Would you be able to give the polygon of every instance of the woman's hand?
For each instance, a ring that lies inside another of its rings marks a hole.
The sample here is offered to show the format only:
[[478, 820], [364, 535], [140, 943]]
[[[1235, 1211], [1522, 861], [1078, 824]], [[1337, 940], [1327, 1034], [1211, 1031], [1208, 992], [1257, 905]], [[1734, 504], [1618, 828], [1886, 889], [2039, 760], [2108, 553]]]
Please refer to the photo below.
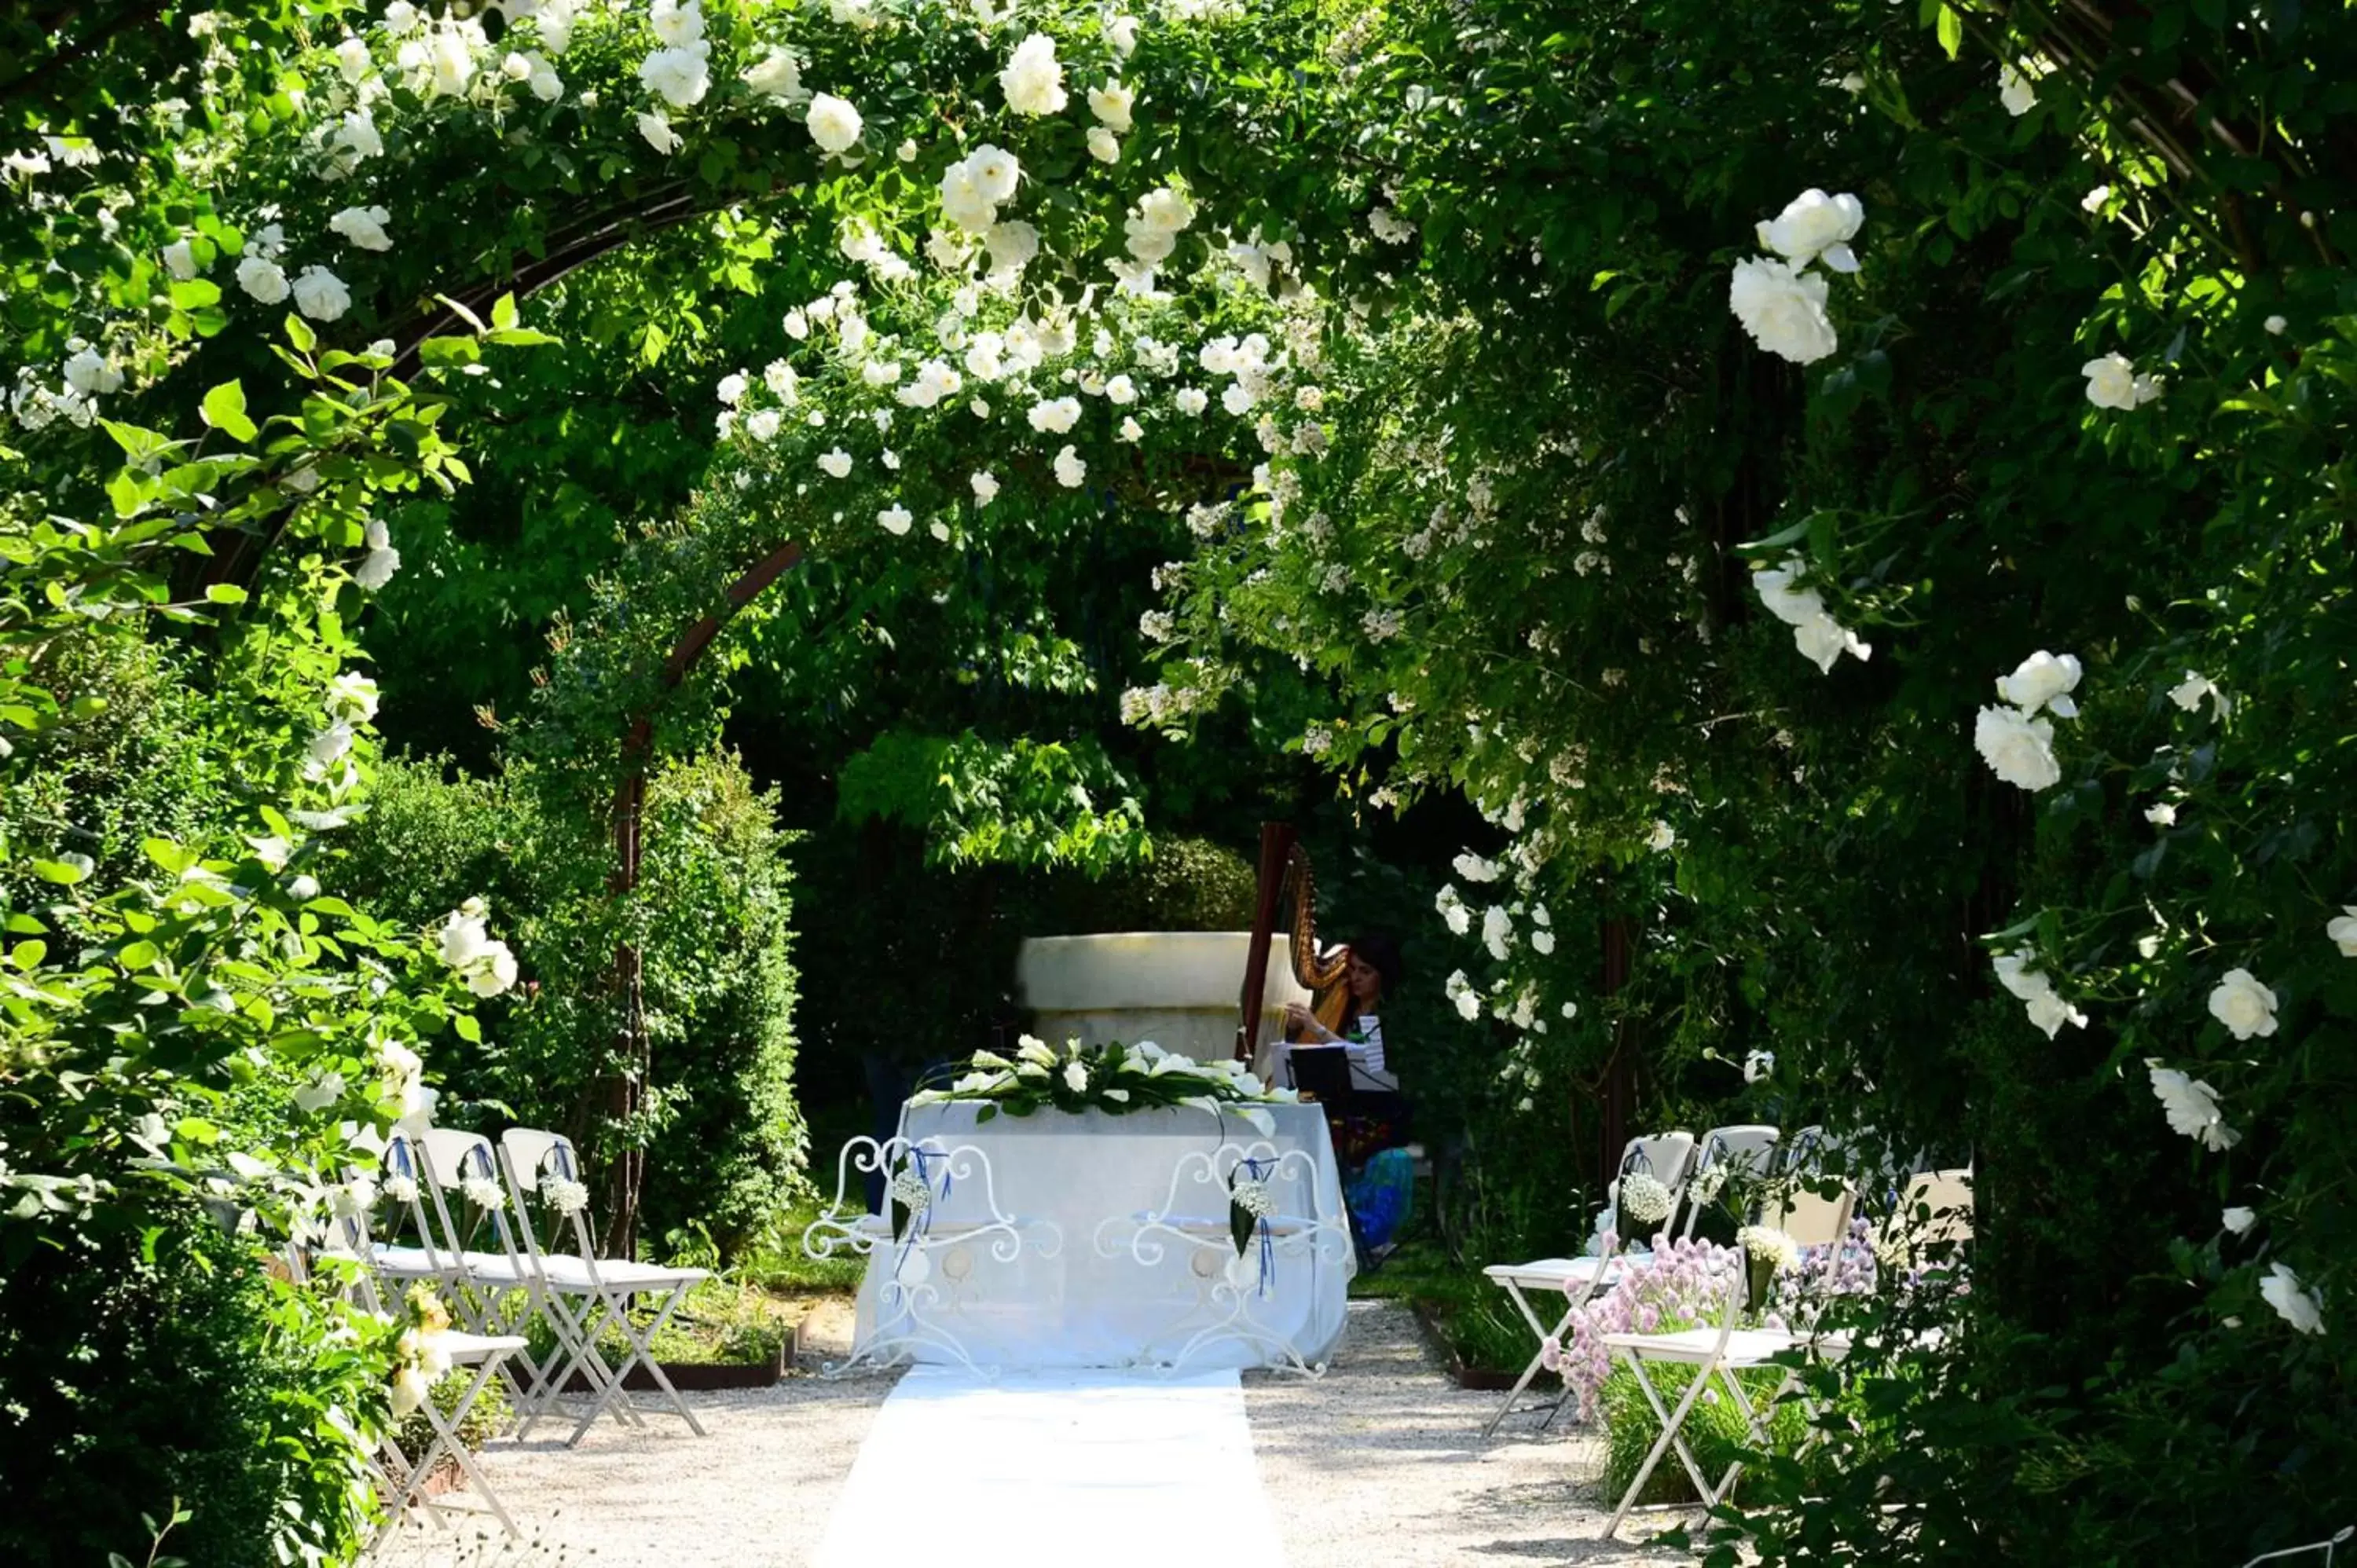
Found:
[[1309, 1008], [1297, 1002], [1289, 1002], [1284, 1004], [1284, 1016], [1287, 1032], [1301, 1031], [1321, 1041], [1331, 1041], [1335, 1037], [1317, 1019]]

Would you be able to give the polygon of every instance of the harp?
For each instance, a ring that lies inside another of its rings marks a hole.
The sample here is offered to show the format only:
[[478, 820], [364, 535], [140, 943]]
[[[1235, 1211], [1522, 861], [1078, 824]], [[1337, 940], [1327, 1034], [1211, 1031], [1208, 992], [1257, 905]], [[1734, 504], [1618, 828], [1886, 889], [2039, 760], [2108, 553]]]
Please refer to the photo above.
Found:
[[1258, 893], [1241, 1002], [1242, 1016], [1235, 1050], [1237, 1059], [1249, 1061], [1258, 1041], [1267, 972], [1280, 909], [1290, 898], [1290, 916], [1286, 929], [1287, 957], [1297, 981], [1316, 994], [1343, 980], [1348, 961], [1340, 954], [1321, 959], [1317, 937], [1315, 880], [1309, 858], [1290, 824], [1263, 823], [1258, 875]]

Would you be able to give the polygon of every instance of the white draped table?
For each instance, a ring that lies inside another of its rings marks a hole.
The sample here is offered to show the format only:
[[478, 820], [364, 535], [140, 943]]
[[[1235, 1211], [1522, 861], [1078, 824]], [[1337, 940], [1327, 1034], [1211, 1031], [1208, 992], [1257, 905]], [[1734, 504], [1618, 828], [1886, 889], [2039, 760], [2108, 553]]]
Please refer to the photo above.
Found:
[[[989, 1171], [963, 1170], [922, 1216], [922, 1246], [878, 1245], [871, 1254], [857, 1305], [858, 1351], [881, 1357], [1002, 1369], [1164, 1366], [1191, 1370], [1265, 1366], [1321, 1367], [1340, 1337], [1355, 1259], [1326, 1121], [1316, 1105], [1254, 1106], [1274, 1123], [1265, 1133], [1232, 1110], [1217, 1118], [1196, 1108], [979, 1117], [982, 1101], [943, 1101], [904, 1108], [900, 1134], [929, 1156], [935, 1181], [962, 1147], [980, 1151]], [[1258, 1160], [1245, 1176], [1266, 1179], [1273, 1214], [1239, 1262], [1229, 1225], [1225, 1174], [1247, 1155]], [[921, 1274], [930, 1334], [888, 1347], [904, 1284]], [[1011, 1220], [1020, 1249], [957, 1243], [969, 1230], [981, 1240]]]

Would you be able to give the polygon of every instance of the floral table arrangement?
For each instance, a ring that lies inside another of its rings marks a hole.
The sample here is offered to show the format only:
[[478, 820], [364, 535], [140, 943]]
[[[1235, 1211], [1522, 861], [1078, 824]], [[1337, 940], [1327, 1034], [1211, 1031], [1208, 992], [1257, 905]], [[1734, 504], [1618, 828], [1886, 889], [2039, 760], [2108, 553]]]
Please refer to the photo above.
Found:
[[985, 1122], [1000, 1113], [1025, 1117], [1046, 1108], [1076, 1113], [1093, 1109], [1117, 1115], [1160, 1108], [1189, 1108], [1240, 1116], [1265, 1136], [1274, 1132], [1274, 1121], [1259, 1105], [1299, 1102], [1296, 1091], [1267, 1086], [1238, 1061], [1202, 1062], [1148, 1042], [1085, 1046], [1072, 1038], [1060, 1052], [1027, 1034], [1012, 1058], [987, 1050], [974, 1053], [965, 1070], [945, 1090], [924, 1090], [910, 1098], [911, 1106], [955, 1101], [986, 1101], [976, 1121]]
[[[1038, 1037], [1025, 1035], [1012, 1058], [995, 1052], [976, 1051], [947, 1089], [922, 1090], [909, 1099], [911, 1106], [962, 1101], [984, 1101], [975, 1122], [985, 1123], [1001, 1113], [1020, 1118], [1048, 1108], [1075, 1113], [1093, 1110], [1119, 1115], [1154, 1109], [1189, 1109], [1239, 1117], [1265, 1137], [1274, 1133], [1275, 1122], [1263, 1105], [1300, 1102], [1296, 1090], [1265, 1085], [1241, 1063], [1228, 1060], [1203, 1062], [1147, 1041], [1086, 1046], [1071, 1038], [1060, 1052]], [[1262, 1167], [1271, 1162], [1244, 1160], [1230, 1176], [1230, 1224], [1238, 1256], [1244, 1254], [1255, 1235], [1265, 1237], [1274, 1202]], [[909, 1219], [929, 1207], [932, 1196], [925, 1174], [904, 1164], [889, 1183], [893, 1235], [899, 1239]]]

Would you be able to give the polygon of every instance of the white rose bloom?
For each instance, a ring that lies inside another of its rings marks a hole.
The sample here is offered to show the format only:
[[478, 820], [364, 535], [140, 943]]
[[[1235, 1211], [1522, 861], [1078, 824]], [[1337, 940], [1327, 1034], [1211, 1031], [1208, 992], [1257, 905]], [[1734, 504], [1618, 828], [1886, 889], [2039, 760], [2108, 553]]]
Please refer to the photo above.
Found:
[[2169, 699], [2182, 710], [2190, 713], [2197, 711], [2201, 701], [2206, 697], [2212, 703], [2213, 717], [2222, 720], [2230, 710], [2230, 704], [2222, 691], [2208, 679], [2189, 670], [2184, 680], [2169, 693]]
[[554, 102], [563, 95], [563, 81], [551, 63], [535, 51], [524, 57], [530, 70], [526, 81], [529, 90], [542, 102]]
[[530, 78], [533, 69], [532, 62], [521, 52], [511, 51], [504, 56], [501, 64], [501, 74], [511, 81], [522, 82]]
[[1754, 1049], [1747, 1055], [1742, 1068], [1746, 1084], [1756, 1084], [1772, 1076], [1775, 1065], [1775, 1058], [1773, 1052], [1764, 1049]]
[[2215, 1090], [2204, 1081], [2190, 1079], [2186, 1073], [2147, 1062], [2155, 1096], [2161, 1101], [2169, 1127], [2180, 1134], [2199, 1140], [2212, 1152], [2227, 1151], [2240, 1142], [2240, 1133], [2223, 1122]]
[[2024, 660], [2011, 675], [1999, 678], [1996, 683], [1998, 696], [2020, 709], [2025, 715], [2035, 714], [2042, 706], [2061, 718], [2076, 718], [2078, 710], [2069, 693], [2074, 691], [2082, 677], [2082, 662], [2073, 655], [2055, 656], [2041, 649]]
[[1756, 227], [1759, 242], [1800, 268], [1822, 257], [1827, 266], [1841, 273], [1856, 273], [1858, 265], [1847, 244], [1863, 223], [1863, 205], [1854, 194], [1830, 195], [1813, 187], [1796, 198], [1773, 220], [1763, 220]]
[[337, 275], [323, 266], [314, 265], [307, 268], [292, 282], [291, 290], [298, 308], [306, 317], [323, 321], [332, 321], [340, 317], [350, 306], [351, 297], [348, 287]]
[[70, 387], [88, 398], [112, 393], [121, 386], [124, 376], [95, 349], [84, 349], [68, 358], [63, 366], [64, 379]]
[[2000, 63], [1998, 77], [2001, 102], [2009, 114], [2017, 118], [2029, 113], [2038, 101], [2031, 79], [2012, 62]]
[[1087, 1073], [1084, 1065], [1076, 1060], [1066, 1064], [1062, 1075], [1067, 1087], [1074, 1093], [1085, 1092], [1087, 1086]]
[[944, 171], [939, 186], [944, 218], [957, 229], [972, 234], [985, 234], [997, 220], [996, 203], [984, 195], [966, 162], [956, 163]]
[[2263, 1298], [2298, 1332], [2320, 1336], [2325, 1332], [2320, 1304], [2315, 1295], [2303, 1288], [2296, 1273], [2285, 1264], [2278, 1262], [2272, 1265], [2270, 1273], [2262, 1281], [2260, 1288]]
[[961, 166], [982, 198], [993, 203], [1006, 202], [1014, 197], [1020, 176], [1020, 165], [1014, 155], [991, 144], [984, 144], [970, 154]]
[[739, 370], [723, 377], [716, 387], [716, 396], [721, 403], [732, 406], [737, 404], [749, 388], [749, 377]]
[[290, 285], [285, 272], [274, 263], [249, 254], [240, 262], [236, 270], [237, 282], [246, 294], [260, 303], [273, 305], [285, 300], [290, 293]]
[[1028, 412], [1028, 421], [1033, 430], [1043, 433], [1063, 434], [1069, 432], [1077, 422], [1082, 411], [1078, 399], [1069, 396], [1036, 403]]
[[838, 446], [821, 456], [817, 460], [818, 465], [823, 472], [834, 478], [847, 478], [852, 467], [852, 457]]
[[1676, 835], [1673, 828], [1665, 822], [1657, 820], [1652, 825], [1646, 841], [1647, 848], [1656, 852], [1667, 851], [1676, 843]]
[[2087, 380], [2086, 397], [2096, 407], [2124, 411], [2132, 410], [2160, 396], [2165, 383], [2162, 378], [2136, 374], [2131, 361], [2115, 351], [2084, 363], [2082, 373]]
[[2169, 802], [2159, 802], [2147, 809], [2145, 815], [2147, 822], [2155, 825], [2166, 827], [2176, 825], [2177, 814], [2175, 805]]
[[371, 110], [362, 106], [346, 114], [336, 134], [336, 142], [350, 152], [355, 161], [381, 156], [384, 149], [381, 134], [374, 124]]
[[2343, 906], [2343, 913], [2329, 921], [2326, 929], [2327, 938], [2334, 942], [2341, 955], [2348, 958], [2357, 958], [2357, 905]]
[[391, 215], [383, 206], [356, 207], [344, 208], [330, 218], [328, 228], [358, 248], [377, 252], [391, 250], [393, 242], [385, 228]]
[[489, 942], [483, 958], [464, 977], [471, 994], [486, 998], [501, 994], [512, 987], [518, 976], [517, 965], [511, 950], [502, 941]]
[[356, 86], [367, 76], [371, 65], [371, 57], [366, 42], [361, 38], [348, 36], [338, 44], [334, 51], [339, 72], [347, 84]]
[[476, 69], [470, 39], [465, 30], [453, 25], [435, 28], [428, 44], [432, 94], [437, 96], [463, 96], [471, 83]]
[[827, 153], [842, 155], [857, 144], [864, 125], [858, 112], [849, 102], [827, 93], [818, 93], [812, 100], [806, 122], [808, 131], [813, 142]]
[[2269, 315], [2263, 322], [2264, 328], [2269, 335], [2281, 336], [2287, 328], [2288, 323], [2287, 318], [2280, 315]]
[[1040, 242], [1037, 230], [1027, 221], [1011, 220], [993, 224], [985, 235], [984, 242], [996, 272], [1005, 274], [1019, 273], [1038, 253]]
[[1091, 128], [1087, 134], [1086, 144], [1089, 153], [1100, 162], [1109, 165], [1118, 164], [1120, 155], [1120, 143], [1113, 132], [1102, 126]]
[[1369, 212], [1368, 220], [1370, 229], [1379, 241], [1388, 243], [1403, 243], [1412, 239], [1415, 233], [1415, 225], [1386, 207], [1379, 206]]
[[1086, 464], [1078, 456], [1074, 446], [1068, 445], [1060, 449], [1053, 463], [1054, 475], [1060, 483], [1067, 488], [1079, 488], [1084, 481], [1086, 475]]
[[1053, 38], [1034, 32], [1020, 43], [998, 78], [1009, 109], [1017, 113], [1037, 117], [1061, 113], [1069, 99], [1062, 84], [1062, 69], [1056, 58]]
[[1127, 405], [1136, 402], [1137, 392], [1134, 381], [1127, 374], [1117, 374], [1106, 381], [1103, 394], [1112, 403], [1117, 405]]
[[651, 51], [640, 63], [638, 75], [642, 86], [674, 107], [686, 108], [705, 97], [710, 82], [708, 60], [704, 48], [674, 47]]
[[679, 150], [684, 144], [683, 139], [673, 130], [665, 115], [656, 111], [639, 113], [635, 124], [641, 137], [657, 152], [667, 156]]
[[2255, 1220], [2255, 1211], [2247, 1207], [2233, 1207], [2222, 1211], [2222, 1225], [2228, 1231], [2238, 1236], [2245, 1234], [2250, 1230]]
[[1117, 80], [1112, 80], [1101, 87], [1090, 89], [1087, 97], [1092, 114], [1105, 127], [1115, 132], [1128, 132], [1133, 126], [1132, 112], [1135, 94]]
[[913, 525], [913, 516], [904, 505], [897, 504], [878, 511], [877, 518], [878, 524], [894, 536], [905, 536]]
[[1141, 441], [1145, 433], [1143, 427], [1134, 416], [1126, 416], [1116, 429], [1119, 438], [1126, 442], [1135, 443]]
[[174, 278], [180, 281], [189, 281], [199, 274], [199, 269], [190, 242], [183, 238], [163, 247], [162, 255], [167, 270]]
[[357, 723], [371, 721], [376, 714], [379, 704], [379, 688], [371, 679], [357, 671], [347, 671], [338, 675], [329, 684], [324, 706], [331, 716]]
[[675, 4], [675, 0], [654, 0], [651, 20], [652, 30], [664, 45], [681, 48], [694, 44], [705, 37], [705, 22], [698, 0], [687, 0], [685, 5]]
[[2245, 969], [2239, 968], [2227, 972], [2208, 999], [2209, 1012], [2225, 1025], [2238, 1041], [2274, 1035], [2277, 1030], [2276, 994]]
[[1201, 389], [1191, 387], [1179, 389], [1174, 399], [1175, 405], [1180, 413], [1189, 415], [1200, 415], [1208, 408], [1209, 395]]
[[1803, 366], [1830, 356], [1838, 346], [1838, 338], [1824, 308], [1828, 285], [1821, 274], [1796, 271], [1785, 261], [1763, 257], [1737, 262], [1731, 279], [1729, 299], [1731, 310], [1760, 348]]
[[407, 0], [391, 0], [384, 12], [383, 25], [388, 34], [397, 38], [405, 36], [416, 28], [422, 19], [418, 9]]
[[1120, 57], [1126, 59], [1135, 48], [1139, 23], [1135, 17], [1125, 15], [1112, 16], [1103, 25], [1104, 35]]
[[741, 78], [754, 91], [781, 102], [799, 99], [802, 94], [799, 61], [790, 49], [780, 47], [772, 47], [763, 59], [741, 73]]
[[1991, 769], [2006, 781], [2032, 791], [2043, 790], [2059, 781], [2061, 770], [2051, 748], [2052, 722], [2045, 718], [2031, 719], [2015, 708], [1992, 706], [1979, 709], [1974, 737], [1975, 747]]

